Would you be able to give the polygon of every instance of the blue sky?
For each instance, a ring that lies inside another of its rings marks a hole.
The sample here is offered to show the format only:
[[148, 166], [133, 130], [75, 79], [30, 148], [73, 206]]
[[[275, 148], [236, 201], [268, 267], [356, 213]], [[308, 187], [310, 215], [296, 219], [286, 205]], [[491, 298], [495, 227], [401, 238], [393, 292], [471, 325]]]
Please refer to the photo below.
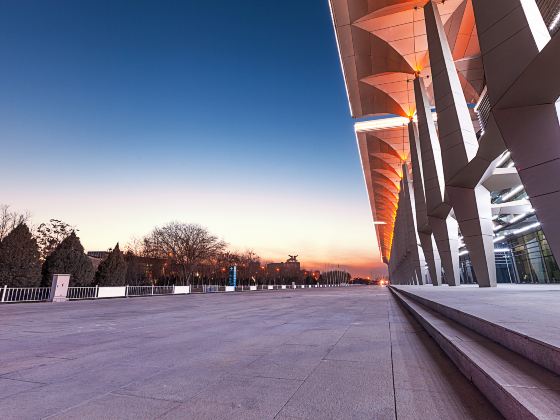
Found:
[[86, 249], [103, 249], [146, 233], [153, 226], [173, 219], [204, 224], [238, 249], [252, 248], [265, 258], [276, 259], [298, 252], [304, 262], [336, 261], [366, 272], [379, 265], [370, 213], [326, 0], [269, 2], [257, 1], [122, 1], [0, 0], [0, 132], [2, 147], [2, 202], [31, 212], [36, 223], [56, 216], [78, 226]]

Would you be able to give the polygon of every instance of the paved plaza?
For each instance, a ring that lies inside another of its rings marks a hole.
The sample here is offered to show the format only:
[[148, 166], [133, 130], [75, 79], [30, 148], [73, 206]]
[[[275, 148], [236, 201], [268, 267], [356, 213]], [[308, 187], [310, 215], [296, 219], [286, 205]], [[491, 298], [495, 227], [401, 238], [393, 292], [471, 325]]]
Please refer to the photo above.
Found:
[[82, 418], [242, 419], [337, 419], [500, 418], [490, 404], [456, 369], [439, 348], [396, 302], [386, 288], [357, 286], [348, 288], [157, 297], [78, 302], [5, 305], [0, 307], [0, 418]]

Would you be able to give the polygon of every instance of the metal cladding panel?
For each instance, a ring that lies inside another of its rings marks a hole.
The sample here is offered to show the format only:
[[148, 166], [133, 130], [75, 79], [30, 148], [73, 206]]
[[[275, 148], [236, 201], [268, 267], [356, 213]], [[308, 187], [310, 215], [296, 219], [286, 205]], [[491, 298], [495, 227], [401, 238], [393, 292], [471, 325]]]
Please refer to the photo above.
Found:
[[[434, 103], [430, 61], [423, 7], [427, 4], [427, 0], [331, 0], [331, 9], [352, 117], [358, 118], [384, 115], [405, 117], [400, 126], [377, 128], [357, 134], [363, 170], [382, 258], [386, 261], [390, 259], [402, 172], [402, 164], [409, 161], [409, 147], [407, 121], [417, 113], [413, 81], [417, 75], [421, 75], [430, 103]], [[468, 101], [475, 103], [479, 99], [484, 83], [484, 73], [474, 16], [472, 0], [447, 0], [437, 5], [453, 55], [462, 89]]]

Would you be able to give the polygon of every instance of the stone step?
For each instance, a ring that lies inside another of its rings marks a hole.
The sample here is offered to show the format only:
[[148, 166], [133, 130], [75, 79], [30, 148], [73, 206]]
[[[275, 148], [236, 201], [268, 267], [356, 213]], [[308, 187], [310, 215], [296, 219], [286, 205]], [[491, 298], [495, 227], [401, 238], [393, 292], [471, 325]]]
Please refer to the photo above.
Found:
[[560, 377], [530, 360], [481, 335], [476, 332], [409, 298], [394, 288], [390, 288], [393, 294], [419, 322], [458, 368], [507, 419], [560, 419]]
[[560, 376], [560, 348], [552, 343], [541, 340], [535, 337], [514, 329], [516, 325], [514, 323], [509, 326], [501, 325], [470, 313], [443, 304], [439, 302], [422, 297], [401, 288], [397, 288], [399, 293], [462, 325], [522, 356], [548, 369]]

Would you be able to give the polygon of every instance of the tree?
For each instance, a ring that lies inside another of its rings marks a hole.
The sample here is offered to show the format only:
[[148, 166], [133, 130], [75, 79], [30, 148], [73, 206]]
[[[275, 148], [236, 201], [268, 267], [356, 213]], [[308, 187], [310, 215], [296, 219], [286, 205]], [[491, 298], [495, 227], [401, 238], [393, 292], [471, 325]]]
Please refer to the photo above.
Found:
[[42, 284], [45, 286], [50, 286], [53, 274], [71, 274], [71, 286], [88, 286], [92, 283], [94, 275], [94, 268], [89, 258], [85, 255], [83, 246], [81, 245], [80, 241], [74, 231], [69, 236], [64, 239], [44, 261], [42, 269]]
[[224, 250], [226, 243], [210, 233], [206, 228], [196, 224], [188, 224], [177, 222], [171, 222], [164, 226], [155, 228], [145, 239], [146, 249], [147, 255], [155, 257], [166, 258], [179, 268], [179, 278], [185, 283], [189, 283], [194, 267], [208, 261]]
[[61, 242], [73, 232], [78, 230], [67, 223], [56, 219], [50, 219], [48, 223], [42, 223], [37, 227], [35, 235], [40, 249], [41, 258], [45, 259]]
[[21, 224], [27, 223], [30, 217], [28, 213], [19, 213], [14, 211], [10, 211], [10, 205], [1, 204], [0, 207], [0, 241], [4, 239], [12, 230]]
[[95, 275], [95, 283], [100, 286], [122, 286], [126, 285], [127, 263], [123, 254], [119, 248], [118, 242], [115, 247], [103, 261], [101, 262]]
[[142, 285], [147, 283], [146, 274], [144, 265], [141, 260], [141, 257], [137, 256], [129, 249], [124, 255], [127, 266], [125, 281], [126, 285]]
[[13, 229], [10, 232], [0, 243], [0, 285], [7, 285], [11, 287], [35, 287], [39, 286], [41, 277], [41, 265], [39, 259], [39, 252], [36, 240], [33, 237], [29, 229], [25, 223], [21, 223]]

